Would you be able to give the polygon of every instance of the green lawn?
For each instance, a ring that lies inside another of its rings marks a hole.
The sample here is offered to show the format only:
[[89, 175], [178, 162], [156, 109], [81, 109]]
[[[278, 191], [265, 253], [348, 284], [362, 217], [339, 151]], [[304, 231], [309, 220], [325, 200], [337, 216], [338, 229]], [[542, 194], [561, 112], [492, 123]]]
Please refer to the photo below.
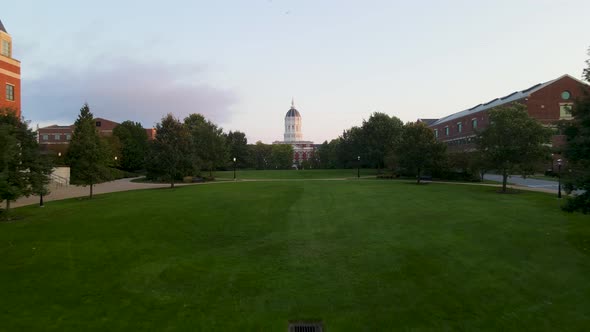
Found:
[[101, 195], [92, 200], [71, 200], [48, 203], [44, 210], [34, 206], [16, 209], [25, 219], [0, 225], [0, 330], [13, 331], [240, 331], [285, 331], [289, 319], [322, 318], [329, 331], [455, 330], [564, 331], [585, 331], [590, 325], [590, 217], [561, 212], [553, 195], [529, 192], [502, 196], [489, 187], [433, 184], [419, 186], [401, 181], [312, 181], [232, 182]]
[[[311, 169], [309, 170], [236, 170], [236, 177], [239, 179], [324, 179], [347, 178], [357, 178], [357, 169]], [[231, 171], [220, 171], [214, 173], [217, 178], [233, 178], [233, 170]], [[360, 176], [363, 177], [376, 175], [376, 169], [360, 169]]]

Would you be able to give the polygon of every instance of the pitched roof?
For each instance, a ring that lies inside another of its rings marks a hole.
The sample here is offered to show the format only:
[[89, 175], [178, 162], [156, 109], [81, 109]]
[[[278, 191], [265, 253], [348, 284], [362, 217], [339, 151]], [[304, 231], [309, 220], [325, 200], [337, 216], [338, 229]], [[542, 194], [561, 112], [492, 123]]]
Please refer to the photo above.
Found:
[[416, 121], [419, 122], [421, 122], [426, 124], [428, 126], [437, 121], [439, 119], [428, 119], [420, 118]]
[[582, 83], [584, 83], [569, 75], [565, 74], [553, 80], [543, 83], [539, 83], [521, 91], [516, 91], [503, 97], [493, 99], [485, 103], [477, 105], [471, 108], [444, 117], [433, 123], [429, 124], [429, 126], [438, 125], [464, 116], [493, 108], [499, 106], [517, 101], [528, 97], [535, 92], [542, 89], [555, 82], [563, 78], [568, 77]]
[[1, 19], [0, 22], [0, 31], [2, 31], [6, 33], [7, 33], [7, 32], [3, 24], [2, 23]]

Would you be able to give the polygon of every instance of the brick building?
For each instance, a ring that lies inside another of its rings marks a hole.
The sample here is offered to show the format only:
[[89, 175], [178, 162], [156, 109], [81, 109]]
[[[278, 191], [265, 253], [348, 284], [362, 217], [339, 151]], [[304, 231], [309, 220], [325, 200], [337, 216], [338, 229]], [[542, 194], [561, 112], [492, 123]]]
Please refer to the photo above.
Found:
[[21, 116], [21, 73], [20, 62], [12, 57], [13, 49], [11, 36], [7, 32], [1, 21], [0, 22], [0, 87], [2, 90], [2, 94], [0, 98], [0, 108], [8, 108], [16, 111], [17, 117]]
[[[74, 130], [74, 125], [63, 126], [57, 125], [53, 125], [37, 129], [38, 141], [43, 151], [52, 151], [55, 153], [60, 153], [64, 154], [66, 152]], [[112, 136], [114, 128], [119, 125], [119, 123], [103, 118], [95, 118], [94, 120], [97, 130], [101, 136], [105, 137]], [[155, 128], [144, 128], [149, 140], [154, 140], [156, 131]]]
[[[440, 119], [417, 119], [427, 124], [433, 131], [438, 140], [447, 143], [450, 151], [469, 151], [475, 148], [474, 140], [477, 130], [485, 129], [488, 124], [488, 111], [500, 106], [506, 106], [512, 103], [520, 103], [526, 106], [529, 115], [547, 126], [554, 126], [557, 121], [571, 119], [570, 109], [574, 100], [582, 95], [582, 89], [585, 83], [567, 74], [545, 83], [540, 83], [521, 91], [516, 91], [509, 94], [472, 107], [466, 110], [452, 114]], [[557, 134], [552, 137], [552, 146], [558, 147], [565, 142], [564, 136]]]

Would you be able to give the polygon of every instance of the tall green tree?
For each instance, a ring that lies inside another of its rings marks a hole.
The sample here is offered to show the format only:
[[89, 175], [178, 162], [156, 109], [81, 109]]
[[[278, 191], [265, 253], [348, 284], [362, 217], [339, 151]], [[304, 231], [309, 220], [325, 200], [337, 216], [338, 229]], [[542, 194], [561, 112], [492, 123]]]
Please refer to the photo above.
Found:
[[[582, 93], [582, 97], [575, 101], [572, 110], [573, 120], [569, 121], [565, 124], [566, 145], [564, 151], [564, 155], [567, 161], [565, 176], [565, 187], [569, 190], [579, 190], [579, 192], [571, 197], [568, 197], [563, 209], [570, 212], [576, 211], [580, 211], [586, 214], [590, 213], [590, 87], [584, 86]], [[590, 82], [590, 59], [586, 61], [588, 66], [584, 71], [585, 79]]]
[[146, 132], [140, 123], [131, 121], [124, 121], [113, 129], [113, 136], [118, 138], [120, 146], [120, 156], [118, 156], [119, 165], [123, 169], [129, 171], [139, 170], [144, 168], [148, 145], [148, 137]]
[[236, 158], [236, 162], [238, 167], [242, 168], [246, 166], [249, 154], [248, 149], [247, 139], [245, 133], [238, 131], [230, 131], [226, 136], [226, 143], [228, 147], [229, 154], [229, 158]]
[[15, 112], [7, 109], [0, 110], [0, 111], [0, 201], [6, 201], [6, 215], [9, 219], [10, 205], [11, 202], [23, 196], [28, 196], [35, 193], [37, 180], [47, 183], [47, 172], [41, 173], [36, 172], [42, 167], [39, 147], [35, 137], [35, 133], [29, 128], [27, 123], [15, 116]]
[[478, 147], [484, 159], [488, 161], [492, 167], [501, 172], [503, 177], [502, 192], [506, 192], [507, 179], [510, 174], [525, 171], [529, 165], [545, 158], [549, 155], [550, 149], [544, 144], [549, 143], [552, 134], [551, 130], [545, 127], [539, 122], [529, 116], [524, 105], [516, 103], [511, 105], [494, 109], [489, 111], [490, 124], [486, 129], [478, 133], [477, 140]]
[[156, 126], [156, 135], [154, 140], [150, 142], [148, 157], [146, 163], [147, 174], [148, 178], [169, 182], [172, 189], [176, 180], [192, 173], [191, 136], [188, 128], [171, 114], [169, 112]]
[[271, 160], [272, 166], [276, 169], [289, 169], [293, 164], [293, 147], [289, 144], [273, 144], [271, 147]]
[[66, 157], [69, 161], [71, 173], [71, 183], [76, 185], [89, 186], [89, 197], [93, 198], [93, 185], [111, 180], [111, 173], [109, 167], [112, 162], [110, 157], [108, 144], [100, 137], [96, 129], [93, 115], [90, 110], [88, 104], [84, 104], [76, 121], [75, 126]]
[[437, 141], [432, 130], [423, 123], [419, 122], [405, 124], [403, 128], [401, 139], [398, 144], [396, 150], [396, 158], [401, 167], [416, 175], [418, 185], [421, 181], [422, 172], [433, 167], [445, 158], [446, 145]]
[[271, 162], [272, 146], [267, 144], [262, 143], [261, 141], [257, 141], [255, 145], [249, 145], [250, 154], [251, 162], [256, 169], [266, 169], [271, 166]]
[[200, 168], [208, 169], [211, 177], [214, 168], [227, 165], [230, 157], [228, 151], [223, 130], [200, 114], [191, 114], [184, 119], [184, 123], [188, 130], [192, 138], [192, 149], [193, 163], [197, 172]]
[[374, 112], [367, 121], [363, 121], [361, 129], [362, 133], [362, 149], [365, 162], [378, 169], [385, 167], [385, 157], [391, 152], [401, 139], [403, 123], [400, 119], [394, 116], [390, 116], [384, 113]]

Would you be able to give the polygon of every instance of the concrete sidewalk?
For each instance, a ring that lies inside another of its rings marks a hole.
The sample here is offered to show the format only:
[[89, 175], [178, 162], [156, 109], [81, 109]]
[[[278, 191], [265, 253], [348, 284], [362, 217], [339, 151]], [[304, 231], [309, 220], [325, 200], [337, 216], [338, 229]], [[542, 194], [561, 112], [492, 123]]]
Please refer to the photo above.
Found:
[[[132, 179], [127, 178], [94, 185], [93, 194], [101, 194], [105, 193], [125, 191], [142, 189], [163, 188], [170, 187], [170, 184], [139, 183], [131, 182]], [[84, 197], [89, 195], [89, 187], [76, 186], [72, 185], [68, 186], [59, 186], [51, 185], [50, 188], [51, 192], [48, 196], [44, 196], [44, 202], [80, 197]], [[31, 196], [27, 197], [22, 197], [15, 202], [11, 202], [11, 208], [35, 204], [39, 204], [39, 196]], [[175, 186], [180, 186], [193, 185], [193, 183], [175, 183]]]

